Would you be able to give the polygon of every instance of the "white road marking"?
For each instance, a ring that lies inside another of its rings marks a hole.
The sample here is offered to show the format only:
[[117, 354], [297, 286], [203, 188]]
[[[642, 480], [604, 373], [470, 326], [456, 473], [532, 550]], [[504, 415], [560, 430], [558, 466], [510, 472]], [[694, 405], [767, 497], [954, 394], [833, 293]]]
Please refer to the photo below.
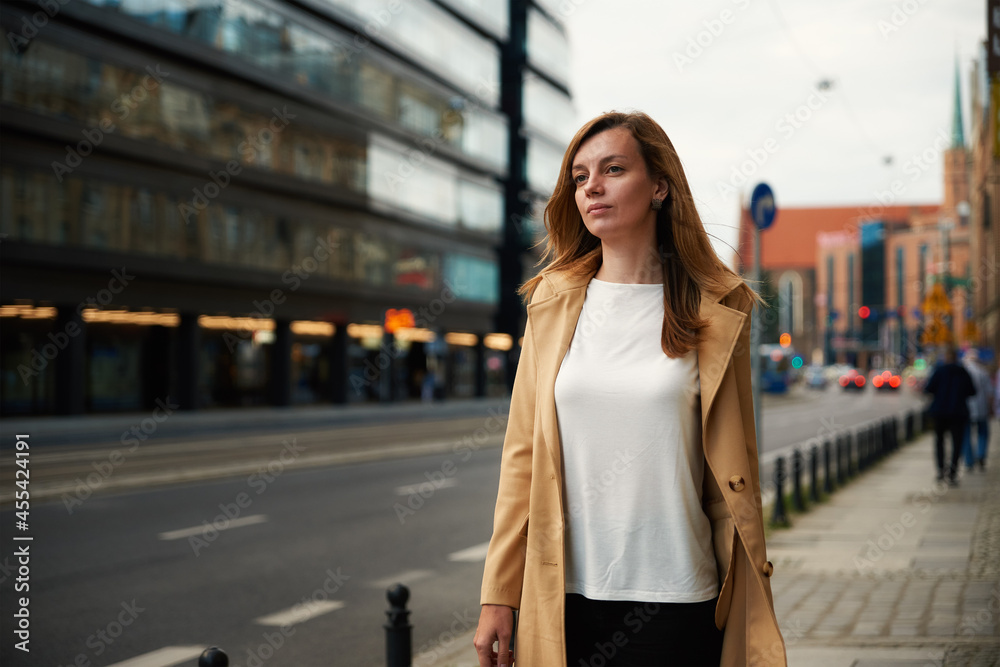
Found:
[[435, 573], [430, 570], [420, 570], [419, 569], [402, 572], [392, 576], [386, 577], [370, 582], [370, 586], [384, 590], [398, 583], [408, 584], [431, 577]]
[[258, 618], [254, 621], [256, 624], [276, 627], [300, 623], [344, 607], [345, 603], [341, 601], [330, 600], [322, 601], [308, 601], [304, 603], [300, 603], [288, 609]]
[[235, 528], [262, 523], [267, 521], [267, 516], [262, 514], [238, 518], [230, 520], [221, 528], [206, 522], [199, 526], [160, 533], [158, 536], [160, 540], [167, 541], [181, 539], [192, 536], [201, 535], [211, 531], [222, 531]]
[[108, 666], [112, 667], [171, 667], [184, 663], [188, 663], [201, 655], [208, 646], [169, 646]]
[[395, 489], [395, 493], [401, 496], [420, 495], [422, 489], [426, 492], [428, 487], [434, 490], [456, 486], [458, 482], [455, 478], [445, 478], [438, 481], [433, 481], [428, 480], [420, 483], [400, 486]]
[[485, 561], [488, 549], [489, 541], [466, 549], [464, 549], [453, 553], [448, 556], [449, 561], [466, 562], [472, 562]]

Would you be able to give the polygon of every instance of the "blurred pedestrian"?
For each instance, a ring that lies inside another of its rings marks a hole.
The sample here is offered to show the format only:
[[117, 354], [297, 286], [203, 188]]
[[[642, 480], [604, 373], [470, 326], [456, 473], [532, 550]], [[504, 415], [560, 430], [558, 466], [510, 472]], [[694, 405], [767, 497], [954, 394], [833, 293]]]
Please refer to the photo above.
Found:
[[995, 378], [994, 387], [994, 399], [993, 414], [1000, 420], [1000, 367], [998, 367]]
[[[609, 113], [593, 119], [580, 129], [568, 147], [544, 217], [548, 233], [543, 270], [519, 289], [530, 301], [504, 442], [493, 532], [485, 564], [481, 616], [474, 641], [481, 666], [547, 667], [589, 665], [786, 665], [785, 647], [774, 613], [769, 577], [774, 569], [766, 559], [750, 371], [750, 313], [761, 298], [718, 258], [701, 221], [679, 158], [664, 130], [644, 113]], [[514, 608], [519, 610], [514, 652], [509, 652]]]
[[[977, 392], [967, 400], [969, 418], [964, 430], [963, 447], [967, 469], [971, 471], [977, 466], [984, 471], [989, 438], [989, 423], [993, 400], [993, 388], [990, 376], [979, 360], [978, 354], [975, 348], [970, 348], [963, 357], [963, 365], [969, 374]], [[973, 429], [977, 434], [977, 443], [973, 446], [972, 437]]]
[[[961, 364], [957, 363], [955, 345], [949, 344], [944, 349], [944, 362], [936, 366], [923, 392], [934, 395], [927, 412], [933, 416], [935, 431], [935, 450], [938, 481], [942, 481], [947, 474], [949, 485], [957, 486], [957, 467], [961, 453], [964, 430], [969, 417], [967, 399], [976, 393], [976, 389], [969, 374]], [[944, 443], [945, 433], [950, 433], [952, 448], [948, 466], [945, 467], [945, 448]]]

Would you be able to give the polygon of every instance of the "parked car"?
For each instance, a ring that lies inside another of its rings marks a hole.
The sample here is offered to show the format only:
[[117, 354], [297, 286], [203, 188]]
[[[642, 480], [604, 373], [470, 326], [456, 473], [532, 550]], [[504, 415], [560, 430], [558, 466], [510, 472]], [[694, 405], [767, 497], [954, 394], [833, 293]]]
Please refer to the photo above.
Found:
[[900, 375], [888, 369], [872, 370], [870, 377], [871, 386], [876, 390], [885, 391], [898, 391], [902, 384], [902, 379]]
[[866, 382], [865, 376], [855, 368], [850, 368], [847, 372], [840, 376], [838, 381], [841, 387], [846, 391], [850, 390], [861, 391], [864, 389]]
[[828, 381], [824, 367], [814, 364], [806, 367], [803, 375], [806, 387], [815, 389], [826, 389]]
[[841, 363], [836, 363], [826, 367], [825, 373], [827, 378], [830, 382], [838, 382], [840, 377], [848, 372], [852, 368], [849, 364]]

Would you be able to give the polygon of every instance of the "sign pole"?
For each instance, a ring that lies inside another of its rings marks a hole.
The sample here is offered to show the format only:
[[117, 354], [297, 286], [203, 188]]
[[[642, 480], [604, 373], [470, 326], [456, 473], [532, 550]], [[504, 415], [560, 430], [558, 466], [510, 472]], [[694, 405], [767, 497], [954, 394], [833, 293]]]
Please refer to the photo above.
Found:
[[[753, 406], [755, 421], [755, 432], [758, 451], [758, 479], [763, 483], [760, 477], [763, 473], [763, 466], [760, 462], [762, 458], [760, 449], [762, 441], [762, 373], [760, 351], [761, 326], [761, 307], [755, 303], [753, 310], [753, 318], [751, 330], [751, 363], [753, 394]], [[761, 276], [760, 251], [761, 253], [760, 230], [755, 223], [753, 233], [754, 260], [753, 265], [753, 280], [758, 286]]]
[[[754, 305], [751, 332], [751, 368], [753, 391], [753, 405], [758, 458], [758, 479], [760, 480], [763, 473], [762, 457], [761, 455], [763, 438], [762, 389], [762, 370], [760, 350], [762, 325], [759, 306]], [[767, 184], [759, 183], [754, 189], [751, 196], [750, 211], [754, 226], [753, 240], [754, 244], [753, 279], [758, 285], [761, 279], [761, 250], [760, 233], [772, 225], [776, 214], [776, 206], [773, 192]]]

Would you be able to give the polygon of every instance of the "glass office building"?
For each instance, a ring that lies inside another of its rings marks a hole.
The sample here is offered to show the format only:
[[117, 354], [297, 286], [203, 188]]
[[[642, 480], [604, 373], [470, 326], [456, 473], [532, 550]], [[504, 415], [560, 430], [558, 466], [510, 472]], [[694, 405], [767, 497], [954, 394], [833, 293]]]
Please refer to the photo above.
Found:
[[[506, 222], [504, 187], [513, 170], [524, 170], [534, 200], [547, 198], [574, 123], [567, 82], [568, 44], [554, 3], [528, 4], [523, 124], [516, 127], [501, 109], [501, 52], [513, 32], [508, 1], [460, 0], [77, 0], [63, 4], [5, 3], [0, 18], [11, 47], [2, 50], [0, 194], [0, 366], [3, 376], [0, 408], [4, 414], [41, 414], [144, 409], [167, 397], [187, 408], [401, 400], [502, 394], [506, 389], [503, 358], [518, 341], [495, 331], [500, 288], [497, 255]], [[509, 164], [511, 132], [528, 140], [526, 164]]]

